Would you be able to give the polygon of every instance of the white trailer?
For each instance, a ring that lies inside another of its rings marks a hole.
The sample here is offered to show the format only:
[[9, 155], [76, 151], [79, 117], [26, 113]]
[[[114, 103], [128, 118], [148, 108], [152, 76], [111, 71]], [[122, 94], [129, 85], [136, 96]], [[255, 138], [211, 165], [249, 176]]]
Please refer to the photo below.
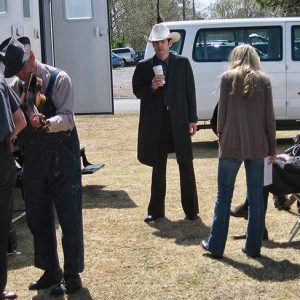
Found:
[[112, 86], [111, 53], [110, 46], [108, 0], [0, 0], [0, 42], [11, 36], [27, 36], [31, 39], [32, 47], [36, 54], [37, 58], [43, 62], [53, 65], [66, 71], [70, 76], [74, 85], [75, 99], [75, 113], [113, 113], [113, 95]]

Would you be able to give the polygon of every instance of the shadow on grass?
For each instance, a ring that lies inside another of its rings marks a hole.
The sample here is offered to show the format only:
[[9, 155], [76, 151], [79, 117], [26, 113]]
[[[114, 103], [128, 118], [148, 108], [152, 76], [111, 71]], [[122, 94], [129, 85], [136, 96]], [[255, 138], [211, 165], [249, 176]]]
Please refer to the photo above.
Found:
[[161, 238], [174, 239], [176, 244], [181, 245], [187, 246], [194, 245], [200, 245], [200, 241], [208, 236], [210, 228], [203, 224], [200, 218], [193, 221], [187, 220], [182, 220], [172, 221], [167, 218], [162, 218], [152, 223], [148, 223], [149, 225], [157, 230], [152, 234]]
[[[297, 241], [297, 234], [294, 238], [295, 240], [290, 243], [286, 242], [278, 242], [271, 240], [264, 242], [263, 246], [270, 249], [283, 248], [283, 249], [288, 248], [294, 248], [299, 250], [300, 248], [300, 240], [298, 240]], [[288, 230], [287, 233], [287, 241], [290, 237], [289, 231]], [[300, 237], [300, 233], [299, 231], [299, 235]], [[298, 238], [299, 239], [299, 236]]]
[[244, 273], [246, 275], [256, 280], [261, 281], [281, 282], [286, 281], [292, 280], [300, 278], [300, 265], [292, 263], [288, 260], [276, 261], [266, 256], [262, 256], [256, 260], [262, 265], [257, 267], [246, 263], [236, 261], [226, 257], [220, 261], [237, 269]]
[[70, 295], [62, 295], [57, 297], [51, 296], [50, 295], [50, 294], [52, 287], [48, 289], [39, 290], [36, 295], [32, 297], [32, 300], [66, 300], [64, 299], [73, 300], [93, 300], [88, 289], [84, 287], [77, 292]]
[[137, 207], [137, 206], [124, 190], [106, 190], [102, 189], [106, 186], [100, 185], [87, 185], [83, 187], [83, 208], [87, 209], [92, 208], [119, 208], [117, 209], [126, 208], [133, 208]]

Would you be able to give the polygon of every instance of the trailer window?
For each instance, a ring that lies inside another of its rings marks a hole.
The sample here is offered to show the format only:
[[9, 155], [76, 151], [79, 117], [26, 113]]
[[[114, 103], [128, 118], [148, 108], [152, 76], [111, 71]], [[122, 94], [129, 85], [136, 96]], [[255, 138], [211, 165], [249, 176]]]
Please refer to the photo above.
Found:
[[296, 61], [300, 61], [300, 26], [292, 26], [292, 59]]
[[282, 60], [282, 28], [279, 26], [271, 26], [269, 27], [227, 28], [200, 29], [197, 33], [194, 45], [193, 54], [193, 60], [201, 62], [212, 62], [227, 61], [232, 49], [237, 46], [243, 44], [251, 44], [256, 50], [260, 57], [261, 61], [278, 61]]
[[88, 19], [88, 20], [92, 19], [92, 5], [91, 0], [84, 0], [86, 1], [78, 0], [65, 0], [64, 3], [65, 14], [65, 18], [68, 20], [84, 20]]
[[30, 10], [30, 0], [23, 0], [23, 15], [25, 18], [29, 18], [31, 17]]
[[7, 5], [6, 0], [0, 0], [0, 14], [5, 14], [7, 11]]

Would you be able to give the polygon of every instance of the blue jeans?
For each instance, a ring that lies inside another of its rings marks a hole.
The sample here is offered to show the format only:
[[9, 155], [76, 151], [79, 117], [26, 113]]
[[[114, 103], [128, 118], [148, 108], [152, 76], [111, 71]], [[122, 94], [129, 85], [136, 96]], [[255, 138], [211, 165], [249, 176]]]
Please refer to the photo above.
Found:
[[261, 248], [264, 228], [264, 214], [263, 191], [263, 177], [264, 161], [263, 159], [253, 160], [249, 159], [225, 158], [219, 158], [218, 175], [218, 193], [215, 205], [214, 216], [210, 235], [208, 241], [208, 248], [211, 253], [217, 256], [223, 256], [228, 233], [230, 213], [230, 209], [236, 177], [242, 163], [244, 162], [246, 172], [247, 190], [247, 196], [249, 200], [249, 212], [246, 244], [245, 248], [248, 254], [252, 256], [259, 256]]

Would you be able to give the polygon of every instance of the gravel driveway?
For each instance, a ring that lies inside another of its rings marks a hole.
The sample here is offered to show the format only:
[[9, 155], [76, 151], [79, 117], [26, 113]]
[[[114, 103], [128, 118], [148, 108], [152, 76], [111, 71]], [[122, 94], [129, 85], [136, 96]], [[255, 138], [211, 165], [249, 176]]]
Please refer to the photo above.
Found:
[[113, 69], [112, 74], [113, 72], [113, 95], [114, 99], [136, 99], [136, 98], [132, 92], [132, 79], [133, 73], [135, 69], [135, 66], [131, 66], [129, 67], [117, 68]]

